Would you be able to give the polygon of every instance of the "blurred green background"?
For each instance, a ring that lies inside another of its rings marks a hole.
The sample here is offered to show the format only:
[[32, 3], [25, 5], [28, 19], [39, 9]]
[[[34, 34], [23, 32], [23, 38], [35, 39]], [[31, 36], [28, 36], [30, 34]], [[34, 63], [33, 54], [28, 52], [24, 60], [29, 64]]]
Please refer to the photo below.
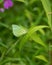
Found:
[[[2, 13], [1, 11], [0, 14], [0, 65], [49, 65], [51, 62], [51, 56], [50, 56], [52, 52], [52, 27], [51, 18], [51, 14], [48, 13], [51, 12], [52, 2], [52, 0], [13, 0], [14, 5], [13, 6], [13, 7], [7, 10], [4, 10], [6, 11]], [[2, 2], [0, 5], [2, 6]]]

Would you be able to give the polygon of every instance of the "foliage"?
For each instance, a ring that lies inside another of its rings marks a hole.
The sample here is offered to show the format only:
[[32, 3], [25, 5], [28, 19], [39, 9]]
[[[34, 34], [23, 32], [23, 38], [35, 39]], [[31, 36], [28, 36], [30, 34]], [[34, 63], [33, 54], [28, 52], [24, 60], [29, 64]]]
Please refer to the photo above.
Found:
[[[0, 12], [0, 65], [49, 65], [50, 61], [49, 63], [50, 58], [49, 51], [51, 54], [52, 50], [52, 25], [51, 16], [50, 11], [51, 13], [51, 8], [52, 4], [51, 6], [52, 1], [50, 0], [12, 0], [14, 4], [13, 7], [12, 7], [7, 10], [6, 8], [5, 12]], [[0, 3], [2, 2], [4, 0], [0, 0]], [[1, 8], [2, 6], [2, 4], [1, 3], [0, 5]]]

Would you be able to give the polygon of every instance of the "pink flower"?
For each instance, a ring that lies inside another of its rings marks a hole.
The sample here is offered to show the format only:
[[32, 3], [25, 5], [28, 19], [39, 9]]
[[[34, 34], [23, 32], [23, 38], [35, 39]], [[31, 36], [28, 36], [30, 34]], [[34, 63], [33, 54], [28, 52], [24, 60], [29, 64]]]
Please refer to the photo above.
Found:
[[3, 8], [0, 8], [0, 12], [4, 12], [4, 10], [9, 8], [13, 6], [13, 4], [12, 0], [3, 0], [3, 4], [4, 4]]
[[12, 0], [4, 0], [4, 8], [7, 9], [13, 6], [13, 4]]

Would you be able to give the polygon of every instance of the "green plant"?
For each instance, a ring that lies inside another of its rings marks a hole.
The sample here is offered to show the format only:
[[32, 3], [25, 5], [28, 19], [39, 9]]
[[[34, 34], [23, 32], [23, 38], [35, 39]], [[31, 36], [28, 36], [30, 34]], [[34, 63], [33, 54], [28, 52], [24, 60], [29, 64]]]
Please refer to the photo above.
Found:
[[[49, 51], [51, 54], [52, 50], [52, 27], [51, 14], [48, 13], [51, 12], [51, 3], [52, 1], [50, 0], [13, 0], [14, 6], [11, 8], [2, 13], [1, 11], [0, 14], [0, 65], [49, 65], [50, 63], [50, 58]], [[1, 6], [2, 8], [2, 4], [0, 4]], [[2, 2], [1, 0], [0, 2]]]

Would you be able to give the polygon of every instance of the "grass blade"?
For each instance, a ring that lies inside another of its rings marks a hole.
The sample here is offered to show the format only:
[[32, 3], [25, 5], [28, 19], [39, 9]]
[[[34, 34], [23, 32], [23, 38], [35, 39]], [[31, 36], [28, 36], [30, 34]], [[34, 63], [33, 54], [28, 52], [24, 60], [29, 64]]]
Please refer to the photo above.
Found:
[[46, 13], [48, 19], [48, 23], [50, 27], [52, 26], [51, 21], [51, 14], [48, 14], [51, 12], [51, 8], [50, 1], [48, 0], [41, 0], [43, 6]]

